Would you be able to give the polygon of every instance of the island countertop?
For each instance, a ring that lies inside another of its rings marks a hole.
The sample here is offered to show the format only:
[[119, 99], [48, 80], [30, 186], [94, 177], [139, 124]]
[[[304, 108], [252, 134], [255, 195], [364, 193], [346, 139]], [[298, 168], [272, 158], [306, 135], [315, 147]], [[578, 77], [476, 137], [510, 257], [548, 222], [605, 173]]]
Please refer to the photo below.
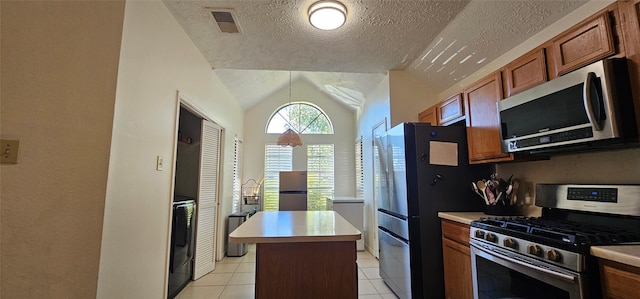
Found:
[[229, 235], [229, 243], [280, 243], [303, 242], [321, 242], [354, 241], [361, 238], [361, 232], [353, 226], [346, 220], [337, 213], [333, 211], [270, 211], [266, 212], [258, 212], [241, 225]]

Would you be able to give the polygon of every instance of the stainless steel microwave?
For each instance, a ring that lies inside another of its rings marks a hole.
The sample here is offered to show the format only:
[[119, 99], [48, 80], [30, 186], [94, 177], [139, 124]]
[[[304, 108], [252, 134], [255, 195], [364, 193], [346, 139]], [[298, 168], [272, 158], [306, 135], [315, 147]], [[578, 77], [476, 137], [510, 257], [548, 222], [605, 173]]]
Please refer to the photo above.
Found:
[[635, 119], [633, 103], [626, 64], [626, 59], [605, 59], [597, 62], [505, 99], [497, 103], [501, 127], [501, 144], [503, 152], [547, 153], [594, 149], [618, 145], [637, 144], [637, 126]]

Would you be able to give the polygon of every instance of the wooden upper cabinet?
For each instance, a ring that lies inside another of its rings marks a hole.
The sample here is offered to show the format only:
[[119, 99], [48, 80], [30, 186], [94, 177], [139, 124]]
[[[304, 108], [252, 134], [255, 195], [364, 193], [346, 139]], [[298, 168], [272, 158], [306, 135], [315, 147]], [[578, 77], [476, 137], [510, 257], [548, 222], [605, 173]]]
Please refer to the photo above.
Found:
[[434, 126], [439, 126], [438, 122], [437, 105], [434, 105], [419, 113], [419, 121], [421, 122], [425, 122], [429, 123]]
[[543, 48], [529, 53], [517, 59], [505, 66], [504, 73], [505, 97], [509, 97], [520, 92], [546, 82], [548, 77], [545, 59], [545, 52]]
[[461, 93], [459, 93], [441, 102], [436, 105], [437, 109], [437, 113], [439, 117], [438, 124], [444, 126], [451, 124], [464, 119], [465, 114], [464, 106]]
[[[630, 63], [628, 63], [629, 73], [632, 92], [635, 100], [634, 105], [636, 115], [640, 116], [640, 0], [630, 0], [617, 2], [619, 9], [621, 30], [625, 48], [626, 56]], [[640, 117], [636, 117], [637, 126], [640, 130]]]
[[501, 152], [500, 139], [500, 128], [496, 102], [502, 100], [502, 82], [500, 72], [498, 71], [466, 88], [463, 93], [465, 106], [467, 113], [466, 123], [467, 127], [467, 138], [469, 154], [469, 163], [475, 163], [496, 162], [513, 160], [513, 155]]
[[611, 26], [611, 19], [608, 11], [606, 11], [577, 25], [561, 35], [552, 40], [551, 50], [554, 57], [552, 59], [555, 65], [555, 74], [559, 76], [566, 73], [611, 55], [615, 54], [616, 51]]

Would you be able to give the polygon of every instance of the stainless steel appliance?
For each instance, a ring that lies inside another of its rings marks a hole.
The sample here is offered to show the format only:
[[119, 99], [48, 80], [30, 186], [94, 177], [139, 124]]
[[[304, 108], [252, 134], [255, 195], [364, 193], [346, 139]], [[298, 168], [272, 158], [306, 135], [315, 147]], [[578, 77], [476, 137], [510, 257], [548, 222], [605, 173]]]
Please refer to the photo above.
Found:
[[[250, 212], [240, 212], [229, 215], [228, 220], [228, 233], [227, 235], [231, 233], [249, 218]], [[227, 256], [234, 257], [239, 257], [244, 255], [248, 252], [248, 247], [247, 243], [228, 243], [227, 252]]]
[[194, 246], [195, 220], [196, 205], [195, 201], [191, 198], [183, 196], [175, 196], [173, 206], [173, 212], [170, 255], [168, 282], [168, 298], [174, 298], [188, 283], [192, 278], [193, 268]]
[[474, 298], [480, 299], [499, 298], [568, 298], [572, 299], [601, 298], [601, 292], [597, 259], [589, 254], [590, 246], [609, 245], [640, 242], [640, 185], [565, 185], [539, 184], [536, 188], [536, 205], [543, 208], [542, 216], [533, 218], [519, 217], [485, 218], [471, 223], [470, 241], [472, 260]]
[[303, 211], [307, 210], [307, 171], [287, 171], [285, 172], [280, 172], [279, 177], [279, 211]]
[[525, 91], [498, 102], [498, 107], [501, 126], [501, 139], [503, 152], [547, 153], [615, 146], [636, 145], [638, 134], [629, 82], [629, 78], [625, 59], [606, 59], [592, 64]]
[[380, 275], [384, 281], [399, 298], [444, 298], [444, 282], [440, 220], [437, 215], [438, 211], [481, 211], [484, 204], [467, 186], [469, 181], [474, 181], [487, 176], [490, 172], [489, 165], [469, 165], [466, 138], [466, 130], [465, 126], [435, 127], [425, 123], [404, 123], [396, 126], [375, 140], [374, 150], [377, 151], [383, 176], [382, 192], [377, 201], [378, 210], [379, 266]]

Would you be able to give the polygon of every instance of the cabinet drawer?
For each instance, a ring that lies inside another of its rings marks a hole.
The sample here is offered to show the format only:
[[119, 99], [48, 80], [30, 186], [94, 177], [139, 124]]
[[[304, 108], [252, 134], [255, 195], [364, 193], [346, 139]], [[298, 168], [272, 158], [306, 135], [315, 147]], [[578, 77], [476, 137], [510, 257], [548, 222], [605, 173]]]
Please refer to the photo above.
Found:
[[615, 48], [609, 14], [607, 11], [580, 24], [576, 27], [553, 40], [552, 47], [554, 58], [556, 75], [561, 75], [593, 62], [611, 55], [615, 54]]
[[448, 220], [443, 219], [441, 222], [442, 230], [443, 237], [450, 239], [457, 242], [468, 246], [470, 237], [470, 226], [462, 224]]
[[463, 119], [464, 115], [464, 107], [462, 99], [462, 95], [463, 94], [459, 93], [439, 103], [437, 107], [439, 119], [439, 125], [448, 125], [459, 120]]

